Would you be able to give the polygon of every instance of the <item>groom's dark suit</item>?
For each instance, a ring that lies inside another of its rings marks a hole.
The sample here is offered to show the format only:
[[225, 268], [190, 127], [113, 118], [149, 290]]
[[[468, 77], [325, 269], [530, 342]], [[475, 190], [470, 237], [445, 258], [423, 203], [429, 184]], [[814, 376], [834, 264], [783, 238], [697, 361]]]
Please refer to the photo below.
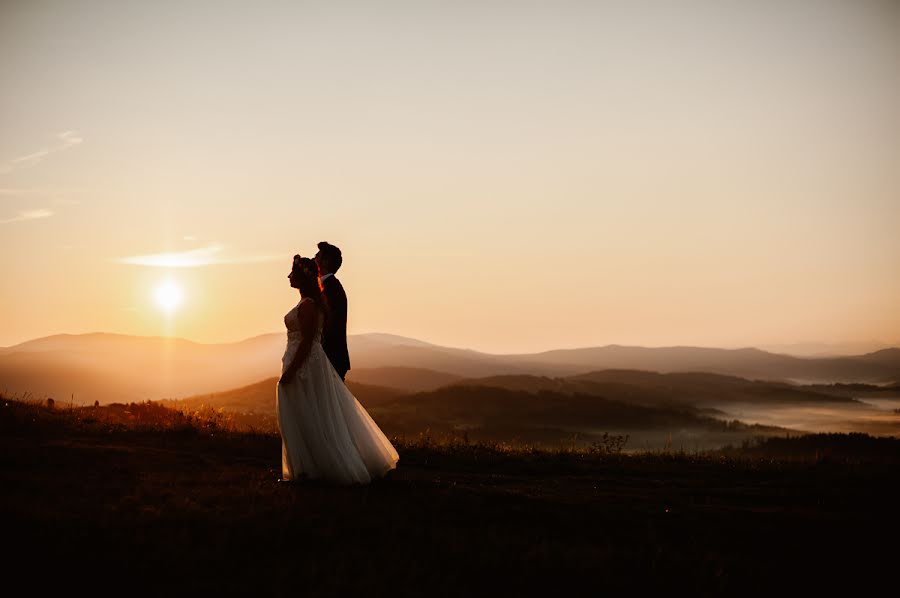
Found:
[[324, 279], [321, 284], [328, 310], [323, 330], [322, 343], [323, 349], [335, 369], [343, 380], [347, 372], [350, 369], [350, 365], [346, 334], [347, 326], [347, 299], [346, 294], [340, 282], [335, 276], [331, 275]]

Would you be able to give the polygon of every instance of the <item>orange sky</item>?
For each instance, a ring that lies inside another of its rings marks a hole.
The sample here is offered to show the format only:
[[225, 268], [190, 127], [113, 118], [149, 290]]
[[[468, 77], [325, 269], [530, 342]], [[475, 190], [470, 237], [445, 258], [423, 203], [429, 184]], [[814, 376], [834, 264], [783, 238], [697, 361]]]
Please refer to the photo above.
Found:
[[[388, 331], [440, 343], [505, 353], [600, 344], [740, 346], [794, 343], [900, 342], [900, 9], [889, 1], [786, 0], [777, 11], [760, 3], [654, 2], [532, 2], [431, 2], [255, 4], [253, 8], [207, 3], [85, 2], [5, 2], [0, 7], [0, 321], [0, 346], [59, 332], [105, 331], [147, 335], [172, 334], [204, 342], [230, 341], [282, 329], [282, 316], [297, 300], [285, 279], [293, 253], [312, 254], [319, 239], [343, 248], [346, 262], [339, 275], [350, 297], [350, 332]], [[154, 301], [155, 290], [168, 279], [180, 286], [184, 302], [168, 315]], [[187, 267], [147, 266], [160, 253]]]

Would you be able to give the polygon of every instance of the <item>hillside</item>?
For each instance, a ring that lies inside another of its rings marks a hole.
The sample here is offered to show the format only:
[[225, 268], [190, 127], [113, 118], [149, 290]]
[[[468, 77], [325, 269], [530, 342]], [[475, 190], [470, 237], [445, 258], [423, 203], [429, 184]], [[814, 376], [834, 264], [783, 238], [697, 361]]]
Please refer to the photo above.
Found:
[[381, 404], [368, 411], [384, 430], [394, 434], [414, 435], [426, 430], [439, 434], [462, 435], [474, 440], [529, 443], [557, 446], [573, 443], [583, 445], [599, 441], [606, 435], [629, 436], [629, 447], [661, 447], [672, 443], [693, 448], [719, 446], [758, 436], [784, 434], [786, 430], [771, 426], [747, 426], [738, 422], [726, 422], [689, 407], [639, 405], [586, 394], [568, 394], [547, 390], [532, 392], [485, 386], [455, 385], [427, 393], [420, 393]]
[[826, 404], [849, 403], [853, 399], [784, 383], [745, 379], [734, 376], [696, 372], [681, 372], [665, 374], [632, 370], [604, 370], [566, 378], [566, 382], [575, 391], [624, 398], [640, 403], [655, 404], [686, 404], [696, 406], [718, 406], [731, 403], [780, 404]]
[[271, 355], [278, 351], [275, 339], [263, 336], [236, 343], [222, 344], [202, 344], [176, 338], [142, 337], [98, 333], [82, 335], [59, 335], [29, 342], [6, 349], [0, 357], [0, 387], [10, 394], [29, 392], [36, 396], [49, 396], [68, 401], [73, 394], [75, 404], [103, 403], [179, 397], [204, 392], [226, 390], [275, 375], [280, 371], [280, 362]]
[[[785, 430], [772, 426], [750, 426], [714, 417], [714, 412], [705, 406], [669, 401], [669, 396], [643, 392], [654, 400], [635, 400], [626, 387], [608, 395], [587, 394], [580, 385], [558, 381], [565, 385], [561, 387], [549, 379], [520, 376], [487, 379], [457, 383], [432, 391], [409, 394], [395, 389], [349, 382], [350, 389], [387, 434], [416, 435], [426, 432], [454, 436], [466, 435], [472, 439], [499, 441], [518, 441], [557, 446], [575, 441], [584, 445], [599, 440], [606, 434], [629, 436], [633, 447], [659, 447], [673, 443], [697, 448], [719, 446], [762, 435], [783, 434]], [[194, 408], [204, 406], [233, 412], [235, 423], [257, 429], [274, 429], [276, 378], [272, 378], [252, 385], [224, 392], [194, 396], [174, 403]], [[514, 380], [513, 388], [504, 388], [501, 383]]]
[[[366, 487], [337, 487], [324, 482], [279, 483], [280, 439], [275, 435], [231, 433], [178, 419], [109, 426], [92, 415], [94, 410], [44, 409], [7, 402], [0, 414], [0, 505], [3, 511], [7, 587], [39, 587], [38, 594], [104, 595], [126, 591], [143, 595], [223, 595], [283, 596], [298, 593], [319, 596], [480, 596], [577, 596], [592, 588], [623, 595], [771, 595], [878, 595], [893, 582], [895, 554], [883, 539], [896, 537], [896, 506], [900, 498], [898, 440], [844, 437], [798, 439], [762, 444], [747, 457], [741, 449], [710, 455], [674, 452], [640, 455], [565, 450], [545, 452], [519, 447], [395, 440], [400, 457], [397, 470]], [[154, 410], [145, 405], [131, 411], [150, 416]]]
[[[754, 349], [732, 350], [683, 347], [651, 348], [611, 346], [520, 355], [492, 355], [469, 350], [438, 346], [411, 339], [383, 334], [363, 334], [349, 337], [353, 381], [412, 392], [431, 391], [464, 378], [482, 378], [496, 376], [545, 376], [551, 378], [573, 376], [610, 368], [659, 372], [704, 372], [752, 379], [825, 383], [866, 383], [885, 384], [900, 381], [900, 349], [887, 349], [861, 356], [821, 359], [806, 359], [768, 353]], [[144, 337], [100, 333], [45, 337], [0, 350], [0, 389], [14, 395], [27, 393], [85, 404], [183, 397], [232, 389], [278, 375], [285, 342], [283, 334], [265, 334], [235, 343], [203, 344], [176, 338]]]
[[[251, 413], [269, 413], [274, 414], [276, 399], [276, 389], [278, 378], [274, 377], [253, 384], [223, 392], [195, 395], [178, 400], [177, 402], [191, 407], [209, 406], [214, 408]], [[407, 394], [403, 391], [396, 389], [348, 381], [347, 386], [364, 407], [368, 408], [392, 401]]]
[[377, 368], [355, 368], [348, 372], [347, 379], [349, 383], [361, 383], [378, 386], [394, 388], [405, 391], [414, 392], [430, 391], [464, 379], [460, 376], [422, 368], [400, 367], [379, 367]]
[[468, 379], [449, 385], [449, 387], [474, 385], [529, 393], [554, 392], [570, 395], [577, 394], [591, 395], [636, 405], [665, 406], [715, 407], [735, 403], [747, 403], [763, 405], [809, 405], [850, 404], [855, 403], [850, 393], [827, 390], [834, 387], [806, 387], [774, 382], [748, 380], [732, 376], [691, 372], [663, 374], [636, 370], [603, 370], [575, 376], [556, 378], [542, 376], [512, 375]]

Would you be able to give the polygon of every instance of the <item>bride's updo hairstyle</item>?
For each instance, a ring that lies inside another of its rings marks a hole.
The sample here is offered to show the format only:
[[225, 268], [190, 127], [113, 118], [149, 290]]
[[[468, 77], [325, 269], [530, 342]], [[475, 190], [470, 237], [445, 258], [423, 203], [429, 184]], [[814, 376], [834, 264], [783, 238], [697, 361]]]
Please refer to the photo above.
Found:
[[318, 300], [321, 294], [318, 279], [318, 268], [316, 263], [312, 258], [301, 257], [299, 254], [294, 256], [292, 268], [290, 275], [296, 288], [305, 296], [311, 297]]

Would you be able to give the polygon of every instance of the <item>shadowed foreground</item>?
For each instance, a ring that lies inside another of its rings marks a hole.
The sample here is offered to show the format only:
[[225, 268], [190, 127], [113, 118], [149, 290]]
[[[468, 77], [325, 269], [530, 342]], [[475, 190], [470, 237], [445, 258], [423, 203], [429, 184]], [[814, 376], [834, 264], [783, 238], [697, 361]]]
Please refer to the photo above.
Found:
[[787, 588], [864, 587], [889, 576], [898, 529], [894, 513], [900, 497], [896, 456], [862, 462], [833, 459], [767, 460], [717, 456], [660, 455], [624, 456], [596, 453], [511, 451], [488, 446], [462, 446], [398, 441], [399, 469], [367, 487], [336, 487], [323, 483], [279, 484], [280, 446], [276, 436], [229, 433], [199, 425], [147, 427], [97, 426], [41, 414], [45, 409], [3, 400], [0, 470], [8, 584], [20, 580], [43, 593], [54, 586], [132, 594], [236, 594], [295, 595], [356, 593], [367, 596], [454, 595], [491, 592], [558, 595], [571, 590], [590, 595], [620, 591], [778, 592]]

